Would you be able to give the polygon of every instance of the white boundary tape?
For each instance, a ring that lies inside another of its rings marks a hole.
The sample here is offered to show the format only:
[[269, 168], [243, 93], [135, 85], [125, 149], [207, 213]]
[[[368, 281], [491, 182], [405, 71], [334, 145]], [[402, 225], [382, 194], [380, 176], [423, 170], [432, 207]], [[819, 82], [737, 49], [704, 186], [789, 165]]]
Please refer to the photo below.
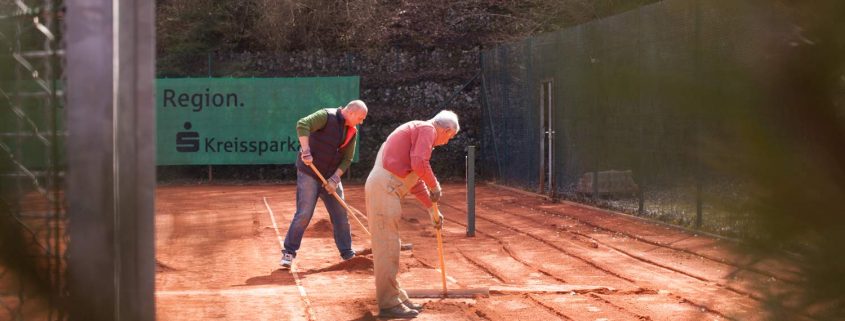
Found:
[[[290, 268], [291, 273], [293, 276], [301, 297], [306, 307], [306, 314], [307, 319], [312, 321], [315, 320], [315, 314], [312, 308], [311, 303], [308, 297], [305, 289], [302, 285], [302, 282], [298, 275], [297, 269], [295, 263]], [[263, 200], [271, 219], [272, 224], [281, 250], [285, 249], [284, 248], [284, 244], [280, 234], [278, 228], [273, 212], [267, 201], [267, 197], [263, 197]]]

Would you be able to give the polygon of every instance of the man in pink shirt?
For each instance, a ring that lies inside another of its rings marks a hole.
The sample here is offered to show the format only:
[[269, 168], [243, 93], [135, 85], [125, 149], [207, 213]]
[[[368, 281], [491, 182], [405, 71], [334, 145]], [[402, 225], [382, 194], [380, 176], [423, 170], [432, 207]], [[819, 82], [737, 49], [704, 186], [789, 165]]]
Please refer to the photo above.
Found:
[[429, 161], [434, 147], [444, 145], [456, 135], [459, 130], [458, 116], [450, 111], [441, 111], [432, 119], [425, 121], [411, 121], [400, 126], [390, 134], [379, 150], [374, 166], [365, 183], [366, 205], [372, 240], [377, 301], [380, 309], [379, 317], [413, 318], [417, 316], [422, 307], [410, 302], [406, 292], [402, 290], [397, 278], [399, 266], [400, 242], [398, 231], [398, 224], [401, 214], [401, 199], [410, 192], [427, 208], [435, 224], [442, 224], [442, 214], [434, 212], [433, 203], [439, 199], [442, 193], [440, 185], [432, 170]]

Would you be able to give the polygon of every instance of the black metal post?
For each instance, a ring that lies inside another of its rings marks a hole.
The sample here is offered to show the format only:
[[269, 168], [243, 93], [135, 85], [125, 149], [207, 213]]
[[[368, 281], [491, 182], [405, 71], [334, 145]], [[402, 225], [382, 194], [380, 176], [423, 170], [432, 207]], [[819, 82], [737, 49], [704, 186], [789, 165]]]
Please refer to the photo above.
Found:
[[469, 238], [475, 236], [475, 146], [467, 146], [466, 167], [466, 177], [467, 219], [467, 230], [466, 234]]

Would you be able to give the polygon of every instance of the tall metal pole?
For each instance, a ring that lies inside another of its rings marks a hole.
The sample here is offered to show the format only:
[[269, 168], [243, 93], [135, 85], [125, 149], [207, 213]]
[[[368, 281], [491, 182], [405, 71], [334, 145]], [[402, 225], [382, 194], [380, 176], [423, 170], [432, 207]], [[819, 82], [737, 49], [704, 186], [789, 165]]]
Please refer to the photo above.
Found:
[[467, 219], [467, 230], [466, 234], [469, 238], [475, 236], [475, 146], [467, 146], [466, 167], [466, 177]]
[[68, 136], [66, 144], [67, 164], [66, 198], [68, 204], [69, 236], [67, 265], [70, 321], [150, 321], [155, 320], [154, 194], [155, 184], [155, 131], [154, 87], [155, 63], [155, 2], [136, 0], [74, 0], [66, 2], [66, 118]]

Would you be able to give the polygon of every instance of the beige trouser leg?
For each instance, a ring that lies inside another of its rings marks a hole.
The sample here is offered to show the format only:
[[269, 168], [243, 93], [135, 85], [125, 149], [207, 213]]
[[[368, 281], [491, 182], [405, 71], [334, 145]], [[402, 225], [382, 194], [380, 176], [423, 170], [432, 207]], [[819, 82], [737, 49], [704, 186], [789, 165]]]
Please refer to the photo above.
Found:
[[401, 200], [418, 178], [414, 173], [403, 179], [397, 177], [382, 167], [382, 161], [383, 145], [379, 151], [374, 167], [367, 179], [365, 186], [366, 204], [370, 231], [372, 235], [372, 246], [374, 261], [374, 272], [376, 287], [376, 298], [380, 309], [391, 308], [408, 299], [407, 293], [402, 289], [397, 277], [399, 268], [400, 242], [398, 231], [398, 226], [401, 213]]

